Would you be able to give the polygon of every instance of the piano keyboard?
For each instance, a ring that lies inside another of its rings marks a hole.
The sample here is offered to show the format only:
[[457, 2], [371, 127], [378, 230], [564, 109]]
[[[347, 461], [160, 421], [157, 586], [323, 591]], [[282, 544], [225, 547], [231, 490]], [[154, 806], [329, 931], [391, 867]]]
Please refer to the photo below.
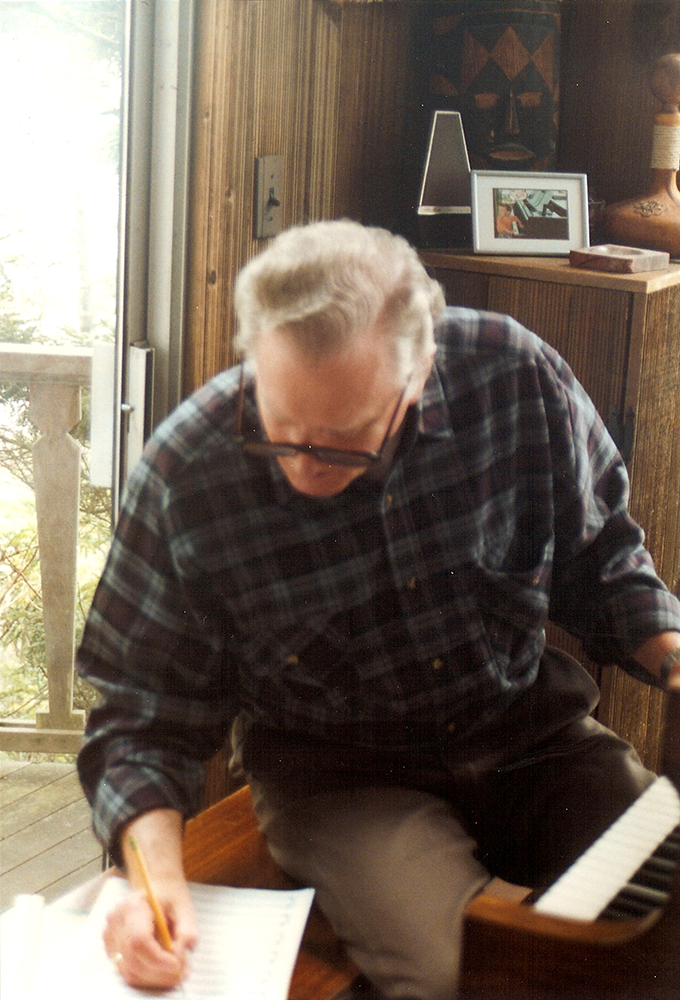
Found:
[[534, 904], [536, 911], [555, 916], [590, 921], [602, 916], [611, 919], [627, 919], [643, 915], [651, 909], [664, 904], [680, 852], [680, 798], [673, 784], [666, 777], [660, 777], [581, 856]]

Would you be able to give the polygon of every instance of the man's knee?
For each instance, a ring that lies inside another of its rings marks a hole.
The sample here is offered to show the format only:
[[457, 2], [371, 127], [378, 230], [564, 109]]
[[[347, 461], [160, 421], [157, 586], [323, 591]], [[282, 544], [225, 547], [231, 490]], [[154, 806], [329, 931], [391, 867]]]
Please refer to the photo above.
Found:
[[260, 800], [263, 828], [275, 860], [295, 878], [316, 888], [316, 901], [342, 940], [352, 960], [389, 1000], [451, 1000], [455, 993], [459, 969], [462, 915], [467, 902], [488, 882], [488, 874], [474, 857], [475, 843], [461, 827], [449, 805], [433, 795], [400, 788], [373, 788], [314, 796], [284, 810], [268, 810]]

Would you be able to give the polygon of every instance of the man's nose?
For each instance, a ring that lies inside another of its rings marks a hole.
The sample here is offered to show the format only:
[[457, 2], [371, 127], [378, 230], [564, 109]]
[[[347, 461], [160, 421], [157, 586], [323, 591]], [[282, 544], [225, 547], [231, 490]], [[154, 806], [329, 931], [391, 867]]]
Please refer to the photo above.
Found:
[[313, 474], [318, 473], [320, 467], [329, 467], [329, 463], [320, 460], [311, 452], [299, 452], [289, 460], [294, 463], [294, 467], [299, 474]]
[[503, 130], [505, 134], [516, 136], [520, 134], [520, 130], [516, 100], [514, 93], [510, 91], [504, 114], [503, 123]]

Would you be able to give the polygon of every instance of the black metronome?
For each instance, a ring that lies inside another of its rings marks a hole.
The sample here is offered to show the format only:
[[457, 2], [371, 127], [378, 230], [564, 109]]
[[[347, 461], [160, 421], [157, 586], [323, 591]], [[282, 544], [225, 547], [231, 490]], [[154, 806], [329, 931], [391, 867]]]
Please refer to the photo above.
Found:
[[418, 204], [418, 222], [419, 242], [422, 247], [472, 247], [471, 222], [470, 166], [460, 112], [437, 110], [433, 115]]

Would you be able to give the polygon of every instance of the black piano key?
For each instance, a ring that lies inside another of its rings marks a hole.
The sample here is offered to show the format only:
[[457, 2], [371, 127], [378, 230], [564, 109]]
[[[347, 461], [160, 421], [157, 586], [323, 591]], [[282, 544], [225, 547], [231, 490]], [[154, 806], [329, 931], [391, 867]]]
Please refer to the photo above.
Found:
[[602, 912], [599, 919], [614, 920], [623, 920], [644, 917], [653, 911], [662, 907], [667, 903], [677, 867], [680, 862], [680, 826], [677, 826], [664, 840]]
[[654, 889], [646, 885], [631, 882], [618, 894], [623, 898], [650, 910], [665, 905], [668, 898], [668, 893]]
[[643, 907], [634, 905], [628, 905], [617, 897], [603, 910], [598, 919], [617, 921], [643, 918], [650, 912]]
[[677, 866], [670, 862], [659, 859], [653, 856], [636, 872], [631, 881], [635, 883], [649, 886], [652, 888], [667, 892], [672, 884], [675, 871]]

